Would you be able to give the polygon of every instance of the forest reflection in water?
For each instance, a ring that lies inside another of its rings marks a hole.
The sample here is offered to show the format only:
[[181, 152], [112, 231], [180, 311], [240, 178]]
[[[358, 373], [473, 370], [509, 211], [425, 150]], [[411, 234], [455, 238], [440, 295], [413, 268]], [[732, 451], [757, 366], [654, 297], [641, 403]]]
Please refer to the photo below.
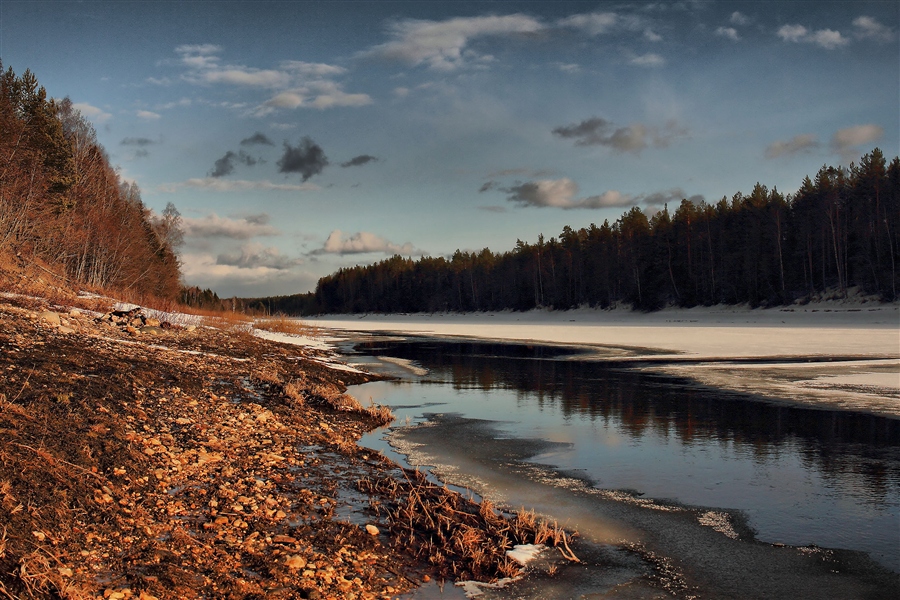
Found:
[[[465, 412], [467, 417], [526, 422], [512, 428], [512, 435], [552, 437], [563, 426], [572, 425], [558, 441], [571, 441], [573, 449], [545, 459], [561, 469], [580, 470], [599, 487], [624, 487], [691, 504], [712, 505], [744, 509], [761, 538], [789, 543], [814, 543], [866, 550], [892, 570], [900, 570], [900, 551], [895, 533], [900, 511], [900, 420], [862, 414], [780, 405], [738, 394], [700, 388], [689, 381], [659, 376], [621, 364], [587, 360], [576, 349], [484, 342], [449, 341], [413, 338], [403, 341], [374, 341], [356, 345], [357, 352], [373, 356], [388, 356], [409, 360], [429, 371], [415, 383], [425, 399], [449, 398], [438, 390], [452, 389], [461, 403], [466, 394], [478, 393], [491, 403], [505, 395], [513, 405], [492, 416], [481, 400], [461, 409], [452, 398], [441, 410]], [[610, 432], [624, 438], [628, 451], [610, 448]]]

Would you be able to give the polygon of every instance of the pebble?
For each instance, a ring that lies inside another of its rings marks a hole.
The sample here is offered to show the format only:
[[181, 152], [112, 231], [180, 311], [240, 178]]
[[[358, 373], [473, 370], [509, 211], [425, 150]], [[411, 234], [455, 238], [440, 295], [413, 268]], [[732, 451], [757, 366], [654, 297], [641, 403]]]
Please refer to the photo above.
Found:
[[379, 534], [380, 533], [379, 529], [375, 526], [370, 524], [367, 524], [365, 528], [367, 532], [371, 535], [375, 536]]

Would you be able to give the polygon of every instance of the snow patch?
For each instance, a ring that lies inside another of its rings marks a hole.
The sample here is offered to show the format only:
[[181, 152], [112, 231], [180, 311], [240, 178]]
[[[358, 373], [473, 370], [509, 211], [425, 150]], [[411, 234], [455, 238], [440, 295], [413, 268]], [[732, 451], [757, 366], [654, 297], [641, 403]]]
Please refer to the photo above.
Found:
[[420, 376], [424, 376], [428, 374], [428, 370], [416, 365], [413, 361], [396, 357], [384, 356], [375, 356], [380, 361], [396, 365], [411, 372], [415, 375]]
[[708, 511], [698, 515], [698, 520], [700, 524], [709, 527], [731, 539], [738, 539], [739, 537], [737, 533], [734, 529], [731, 523], [730, 517], [725, 513], [713, 511]]
[[462, 588], [467, 598], [475, 598], [481, 596], [485, 593], [483, 589], [502, 589], [507, 585], [521, 578], [503, 578], [494, 583], [488, 583], [472, 581], [464, 581], [456, 582], [455, 586]]
[[273, 332], [257, 329], [253, 329], [253, 335], [266, 340], [310, 348], [320, 350], [330, 351], [332, 346], [328, 343], [330, 339], [320, 338], [314, 338], [307, 336], [293, 334]]
[[524, 566], [536, 558], [541, 551], [546, 547], [541, 544], [521, 544], [516, 546], [506, 552], [507, 556]]

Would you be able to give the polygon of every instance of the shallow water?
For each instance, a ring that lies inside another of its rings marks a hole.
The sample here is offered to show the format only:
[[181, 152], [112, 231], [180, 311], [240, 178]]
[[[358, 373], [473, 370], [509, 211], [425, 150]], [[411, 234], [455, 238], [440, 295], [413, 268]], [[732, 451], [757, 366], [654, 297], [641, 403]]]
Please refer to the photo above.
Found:
[[[797, 546], [809, 545], [863, 551], [885, 567], [900, 573], [900, 421], [865, 415], [779, 406], [740, 396], [697, 389], [687, 382], [581, 360], [575, 351], [536, 346], [413, 339], [359, 344], [355, 361], [365, 362], [381, 355], [405, 360], [428, 373], [406, 368], [405, 381], [372, 383], [350, 389], [356, 397], [392, 406], [400, 424], [421, 422], [429, 414], [447, 413], [489, 422], [493, 438], [553, 441], [524, 462], [584, 480], [590, 489], [631, 490], [645, 498], [668, 499], [683, 504], [741, 511], [759, 541]], [[381, 432], [366, 437], [362, 444], [389, 452]], [[472, 485], [492, 485], [487, 475]], [[518, 489], [515, 499], [527, 503]]]

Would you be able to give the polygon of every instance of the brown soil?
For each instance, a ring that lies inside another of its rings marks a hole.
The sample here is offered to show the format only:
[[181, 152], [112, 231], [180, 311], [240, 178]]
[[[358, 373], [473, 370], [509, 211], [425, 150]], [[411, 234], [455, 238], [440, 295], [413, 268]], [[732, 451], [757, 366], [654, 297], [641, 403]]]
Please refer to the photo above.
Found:
[[[0, 598], [389, 598], [432, 578], [492, 580], [518, 571], [503, 549], [537, 539], [565, 546], [565, 535], [527, 515], [509, 517], [435, 485], [355, 443], [363, 433], [384, 422], [384, 412], [364, 408], [344, 393], [347, 387], [376, 377], [332, 370], [313, 360], [317, 351], [269, 342], [239, 331], [150, 327], [145, 334], [96, 318], [97, 314], [56, 306], [25, 296], [0, 298]], [[41, 319], [42, 310], [62, 312], [59, 326]]]

